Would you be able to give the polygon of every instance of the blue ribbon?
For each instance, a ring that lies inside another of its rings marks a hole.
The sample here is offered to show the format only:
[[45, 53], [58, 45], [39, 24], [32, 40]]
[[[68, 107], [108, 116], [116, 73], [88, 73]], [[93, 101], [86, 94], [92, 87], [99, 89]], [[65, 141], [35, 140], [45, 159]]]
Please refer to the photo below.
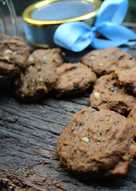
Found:
[[[128, 8], [128, 0], [105, 0], [102, 5], [97, 15], [97, 17], [94, 26], [90, 27], [90, 26], [82, 22], [80, 22], [66, 23], [59, 26], [56, 30], [54, 36], [54, 40], [55, 44], [56, 44], [67, 49], [75, 52], [79, 52], [83, 50], [89, 46], [90, 45], [94, 48], [99, 49], [113, 47], [124, 45], [131, 46], [135, 44], [136, 42], [136, 33], [129, 29], [121, 25], [126, 15]], [[106, 38], [104, 38], [98, 37], [98, 34], [104, 37]]]

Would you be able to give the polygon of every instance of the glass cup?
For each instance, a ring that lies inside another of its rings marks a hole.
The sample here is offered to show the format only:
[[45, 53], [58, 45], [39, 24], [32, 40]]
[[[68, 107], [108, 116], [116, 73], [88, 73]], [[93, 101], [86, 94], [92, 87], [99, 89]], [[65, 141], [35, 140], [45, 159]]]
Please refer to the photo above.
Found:
[[[18, 35], [17, 24], [17, 20], [15, 10], [13, 5], [12, 0], [0, 0], [0, 32], [4, 33], [8, 35], [14, 36]], [[11, 82], [11, 81], [10, 77], [0, 76], [0, 88], [5, 89], [6, 87], [6, 90], [8, 86]]]
[[12, 0], [0, 0], [0, 32], [3, 32], [8, 35], [17, 35], [18, 31], [17, 30], [17, 20], [15, 11], [14, 6], [12, 2]]

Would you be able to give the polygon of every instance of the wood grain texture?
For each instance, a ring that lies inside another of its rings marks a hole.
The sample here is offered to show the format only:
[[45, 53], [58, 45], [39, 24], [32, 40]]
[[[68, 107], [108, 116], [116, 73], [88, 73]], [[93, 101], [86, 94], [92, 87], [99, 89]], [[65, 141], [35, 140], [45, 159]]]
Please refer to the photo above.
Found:
[[[27, 105], [18, 103], [9, 93], [4, 90], [0, 92], [0, 176], [1, 182], [0, 180], [1, 191], [37, 191], [106, 191], [132, 191], [136, 190], [136, 161], [134, 161], [127, 176], [119, 179], [115, 182], [111, 181], [97, 181], [89, 177], [76, 177], [63, 170], [56, 155], [56, 144], [57, 138], [64, 127], [71, 118], [73, 114], [88, 104], [88, 96], [84, 96], [79, 98], [63, 100], [47, 99], [44, 103]], [[5, 189], [1, 190], [4, 184]]]

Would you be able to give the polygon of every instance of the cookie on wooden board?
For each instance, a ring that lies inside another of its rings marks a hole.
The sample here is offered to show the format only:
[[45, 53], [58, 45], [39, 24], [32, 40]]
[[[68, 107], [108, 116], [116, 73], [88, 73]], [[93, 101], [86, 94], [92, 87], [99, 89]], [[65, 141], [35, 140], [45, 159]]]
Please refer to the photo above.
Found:
[[90, 52], [81, 58], [81, 62], [86, 65], [90, 67], [95, 72], [99, 75], [108, 74], [114, 71], [116, 71], [116, 69], [120, 67], [124, 67], [122, 63], [124, 59], [125, 60], [131, 60], [132, 58], [125, 52], [118, 48], [107, 48], [109, 49], [95, 50]]
[[13, 37], [5, 35], [2, 32], [0, 35], [0, 75], [13, 75], [19, 72], [21, 68], [22, 69], [23, 69], [27, 67], [27, 58], [29, 57], [31, 50], [31, 49], [29, 46], [22, 38], [18, 37]]
[[108, 110], [102, 110], [98, 111], [90, 107], [84, 108], [82, 110], [75, 114], [72, 120], [65, 128], [58, 139], [57, 150], [58, 155], [60, 160], [63, 167], [70, 171], [73, 171], [79, 173], [100, 173], [101, 171], [106, 175], [124, 175], [128, 172], [128, 167], [133, 157], [135, 151], [135, 147], [133, 144], [132, 134], [131, 130], [132, 130], [130, 125], [125, 117], [115, 112]]
[[125, 92], [124, 88], [118, 86], [118, 80], [116, 75], [112, 73], [112, 74], [105, 75], [101, 77], [96, 81], [93, 92], [92, 93], [90, 96], [90, 103], [92, 107], [99, 108], [107, 108], [111, 110], [115, 111], [125, 116], [127, 116], [134, 106], [135, 104], [136, 106], [136, 100], [133, 96], [129, 95]]
[[136, 96], [136, 60], [135, 62], [135, 66], [131, 68], [123, 70], [118, 70], [116, 73], [118, 77], [119, 84], [124, 86], [124, 87], [127, 91], [128, 93], [133, 95]]
[[63, 62], [63, 58], [62, 54], [63, 54], [62, 50], [59, 48], [52, 48], [48, 49], [37, 49], [33, 52], [29, 58], [28, 62], [30, 63], [28, 64], [38, 63], [40, 62], [44, 64], [55, 64], [53, 65], [58, 66], [62, 64]]
[[40, 100], [43, 98], [51, 91], [55, 84], [57, 79], [56, 71], [56, 67], [54, 65], [50, 64], [43, 64], [39, 62], [39, 63], [32, 65], [31, 65], [26, 69], [25, 73], [21, 73], [20, 78], [17, 79], [16, 84], [16, 92], [17, 96], [20, 100], [29, 101], [35, 101]]
[[56, 91], [58, 96], [70, 95], [78, 93], [81, 93], [85, 91], [90, 87], [91, 87], [96, 80], [96, 75], [91, 69], [84, 65], [80, 63], [66, 63], [61, 66], [57, 68], [57, 72], [58, 78], [55, 88]]

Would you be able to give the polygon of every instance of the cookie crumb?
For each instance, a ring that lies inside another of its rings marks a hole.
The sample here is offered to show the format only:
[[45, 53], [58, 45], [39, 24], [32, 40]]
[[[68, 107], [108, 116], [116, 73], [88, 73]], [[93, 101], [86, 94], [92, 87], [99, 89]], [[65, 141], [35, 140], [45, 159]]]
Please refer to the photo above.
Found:
[[127, 154], [123, 156], [123, 159], [126, 161], [128, 161], [133, 157], [129, 154]]
[[100, 93], [98, 92], [94, 92], [94, 96], [97, 100], [100, 99]]
[[89, 143], [90, 141], [88, 137], [83, 137], [81, 140], [85, 143]]

